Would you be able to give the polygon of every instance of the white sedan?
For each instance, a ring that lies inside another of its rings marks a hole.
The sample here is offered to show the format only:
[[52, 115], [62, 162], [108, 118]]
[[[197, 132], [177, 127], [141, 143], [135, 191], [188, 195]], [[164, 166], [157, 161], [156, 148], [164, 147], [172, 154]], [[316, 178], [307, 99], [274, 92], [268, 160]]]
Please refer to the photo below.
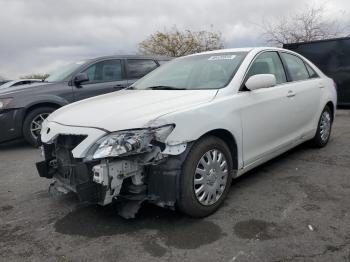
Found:
[[329, 140], [336, 107], [336, 88], [334, 82], [326, 76], [313, 64], [302, 56], [287, 50], [275, 48], [245, 48], [212, 51], [174, 59], [149, 74], [125, 90], [74, 103], [57, 110], [44, 121], [41, 136], [45, 160], [36, 164], [40, 176], [55, 179], [49, 190], [63, 193], [74, 191], [82, 201], [107, 205], [116, 200], [123, 202], [120, 214], [126, 217], [133, 217], [138, 207], [144, 200], [163, 207], [175, 208], [191, 216], [202, 217], [213, 213], [223, 202], [230, 188], [231, 180], [301, 143], [309, 140], [317, 147], [324, 147]]

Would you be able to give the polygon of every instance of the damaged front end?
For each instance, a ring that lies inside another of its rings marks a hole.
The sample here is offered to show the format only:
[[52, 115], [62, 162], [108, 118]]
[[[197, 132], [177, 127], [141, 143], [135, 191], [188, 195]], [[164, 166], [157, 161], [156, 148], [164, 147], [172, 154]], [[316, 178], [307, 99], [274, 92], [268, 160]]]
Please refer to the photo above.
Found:
[[178, 195], [179, 177], [182, 165], [189, 148], [187, 143], [172, 145], [165, 144], [165, 140], [174, 129], [174, 125], [167, 125], [162, 127], [121, 131], [105, 135], [87, 149], [83, 157], [74, 157], [73, 150], [83, 143], [87, 136], [78, 134], [58, 134], [47, 140], [42, 145], [45, 160], [36, 164], [40, 176], [54, 179], [49, 190], [54, 193], [63, 193], [72, 192], [76, 193], [81, 201], [98, 204], [104, 206], [109, 204], [116, 200], [121, 202], [119, 213], [126, 218], [134, 217], [141, 203], [146, 200], [163, 207], [174, 208]]

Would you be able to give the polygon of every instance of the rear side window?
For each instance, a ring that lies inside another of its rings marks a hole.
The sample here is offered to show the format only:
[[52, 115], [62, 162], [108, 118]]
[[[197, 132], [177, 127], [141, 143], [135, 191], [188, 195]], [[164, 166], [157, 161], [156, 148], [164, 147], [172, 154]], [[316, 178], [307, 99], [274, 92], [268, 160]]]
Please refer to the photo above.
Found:
[[314, 69], [310, 68], [312, 67], [310, 66], [306, 63], [305, 63], [307, 70], [309, 74], [310, 79], [311, 78], [315, 78], [319, 77], [317, 73], [316, 73]]
[[281, 61], [279, 55], [275, 52], [264, 52], [257, 57], [250, 68], [247, 75], [246, 80], [250, 77], [254, 75], [263, 74], [271, 74], [275, 75], [277, 83], [278, 84], [285, 83], [286, 81], [286, 77], [284, 69]]
[[87, 73], [87, 74], [89, 78], [89, 82], [106, 82], [122, 80], [122, 65], [121, 60], [117, 59], [115, 60], [109, 60], [98, 62], [90, 67], [83, 72]]
[[306, 68], [305, 64], [302, 59], [294, 55], [286, 53], [281, 53], [281, 55], [283, 58], [285, 62], [292, 81], [299, 81], [309, 79], [309, 74]]
[[156, 68], [157, 66], [156, 62], [152, 60], [131, 59], [130, 59], [127, 60], [128, 68], [128, 75], [130, 79], [136, 78], [140, 78], [147, 74]]

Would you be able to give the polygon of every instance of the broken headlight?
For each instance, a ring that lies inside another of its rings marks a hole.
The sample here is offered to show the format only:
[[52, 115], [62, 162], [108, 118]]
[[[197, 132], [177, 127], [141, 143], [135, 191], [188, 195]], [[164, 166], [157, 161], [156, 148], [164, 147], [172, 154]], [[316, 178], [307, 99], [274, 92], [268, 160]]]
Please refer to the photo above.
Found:
[[87, 158], [90, 159], [99, 159], [103, 158], [110, 157], [124, 156], [134, 154], [143, 153], [148, 151], [152, 149], [151, 141], [154, 140], [164, 143], [166, 139], [172, 131], [174, 129], [174, 125], [167, 125], [162, 127], [154, 128], [135, 130], [122, 131], [109, 134], [97, 141], [95, 145], [91, 148]]
[[13, 98], [0, 98], [0, 110], [4, 109], [8, 109], [10, 105], [11, 101], [12, 103]]

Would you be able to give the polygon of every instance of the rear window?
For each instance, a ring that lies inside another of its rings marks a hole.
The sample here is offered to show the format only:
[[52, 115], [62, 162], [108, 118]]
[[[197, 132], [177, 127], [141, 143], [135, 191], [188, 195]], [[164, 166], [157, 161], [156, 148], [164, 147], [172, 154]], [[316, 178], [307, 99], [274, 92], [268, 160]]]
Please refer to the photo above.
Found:
[[155, 61], [151, 60], [132, 59], [128, 59], [127, 63], [128, 65], [128, 74], [129, 78], [140, 78], [147, 74], [157, 67], [157, 65]]

